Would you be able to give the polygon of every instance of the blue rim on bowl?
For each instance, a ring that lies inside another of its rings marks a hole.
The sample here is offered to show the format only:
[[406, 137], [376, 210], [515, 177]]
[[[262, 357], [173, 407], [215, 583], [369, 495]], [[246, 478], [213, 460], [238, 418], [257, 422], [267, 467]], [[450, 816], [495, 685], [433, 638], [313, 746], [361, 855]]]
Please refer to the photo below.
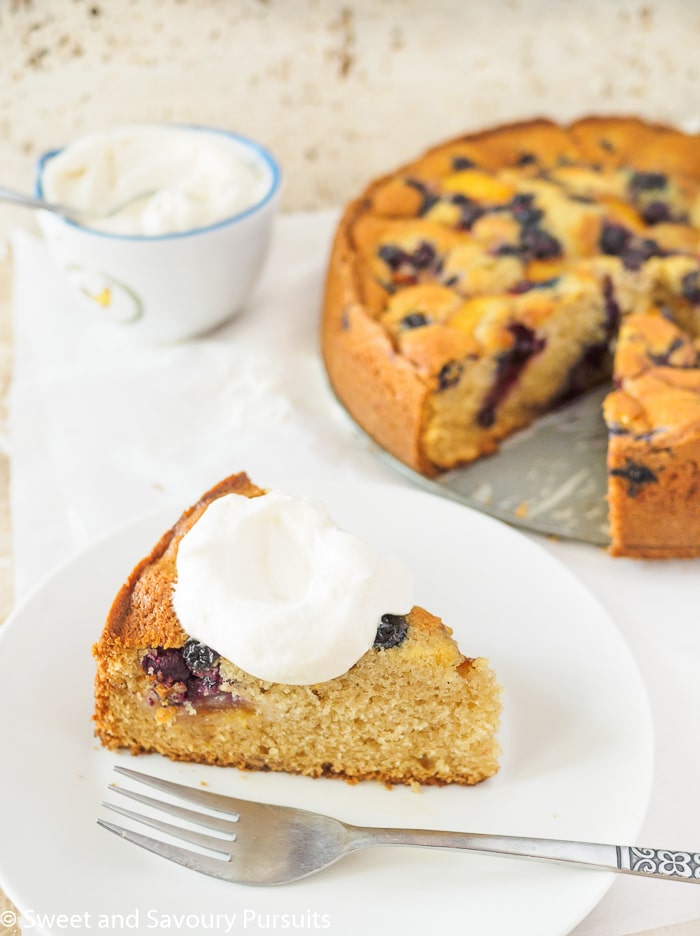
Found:
[[[109, 232], [87, 227], [67, 218], [56, 216], [62, 222], [81, 231], [97, 236], [125, 241], [155, 242], [189, 237], [204, 234], [238, 222], [259, 211], [275, 197], [281, 186], [282, 174], [280, 165], [268, 150], [256, 141], [226, 129], [193, 124], [136, 124], [132, 126], [175, 128], [191, 130], [198, 132], [216, 134], [230, 138], [253, 151], [269, 169], [271, 174], [271, 183], [263, 198], [241, 212], [204, 227], [152, 236], [139, 234], [132, 235]], [[61, 153], [65, 147], [44, 152], [37, 160], [34, 193], [36, 197], [43, 199], [43, 175], [47, 163]]]

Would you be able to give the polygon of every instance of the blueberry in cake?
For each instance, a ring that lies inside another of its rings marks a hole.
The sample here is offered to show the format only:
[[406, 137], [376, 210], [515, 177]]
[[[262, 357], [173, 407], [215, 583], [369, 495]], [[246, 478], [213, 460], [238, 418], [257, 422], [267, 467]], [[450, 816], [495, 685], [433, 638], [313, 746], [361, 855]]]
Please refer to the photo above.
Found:
[[186, 632], [175, 611], [179, 550], [212, 505], [240, 498], [266, 498], [266, 494], [241, 473], [224, 480], [185, 513], [132, 572], [112, 605], [101, 638], [92, 650], [97, 662], [95, 726], [98, 737], [107, 748], [129, 748], [133, 753], [158, 752], [173, 759], [257, 770], [270, 770], [350, 780], [376, 779], [389, 784], [474, 784], [497, 772], [499, 748], [495, 737], [500, 713], [499, 688], [485, 658], [465, 658], [440, 620], [421, 608], [389, 608], [370, 624], [370, 646], [350, 668], [336, 677], [310, 684], [291, 684], [253, 676], [215, 648]]
[[[700, 138], [631, 118], [585, 118], [565, 127], [543, 120], [506, 126], [453, 140], [372, 184], [348, 206], [339, 225], [328, 272], [322, 338], [326, 367], [336, 395], [359, 424], [393, 455], [422, 474], [432, 475], [497, 451], [500, 441], [552, 408], [615, 375], [616, 386], [604, 409], [610, 431], [609, 494], [612, 554], [653, 557], [700, 555], [700, 391], [696, 346], [700, 323]], [[633, 316], [637, 333], [667, 327], [677, 329], [666, 350], [649, 352], [642, 374], [614, 362], [626, 344], [625, 323]], [[675, 340], [682, 342], [682, 355], [670, 348]], [[644, 483], [627, 483], [629, 470]], [[654, 321], [647, 327], [638, 325], [644, 315]]]

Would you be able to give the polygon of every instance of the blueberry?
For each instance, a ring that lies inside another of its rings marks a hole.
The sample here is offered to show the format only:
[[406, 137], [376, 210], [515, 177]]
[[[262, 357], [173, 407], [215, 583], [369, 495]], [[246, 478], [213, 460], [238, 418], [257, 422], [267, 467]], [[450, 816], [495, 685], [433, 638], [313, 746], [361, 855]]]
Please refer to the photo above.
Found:
[[546, 280], [536, 281], [526, 280], [522, 280], [516, 283], [508, 290], [509, 294], [515, 295], [519, 295], [536, 290], [541, 290], [555, 287], [560, 282], [560, 277], [553, 277]]
[[608, 255], [619, 256], [628, 246], [632, 238], [631, 232], [626, 228], [620, 224], [604, 221], [602, 227], [599, 239], [599, 247], [602, 252]]
[[392, 271], [396, 271], [403, 265], [407, 263], [411, 263], [411, 258], [408, 253], [395, 245], [389, 244], [384, 244], [378, 250], [378, 255], [389, 267]]
[[613, 284], [610, 277], [605, 277], [603, 284], [603, 292], [605, 311], [605, 326], [607, 338], [611, 338], [617, 332], [621, 314], [621, 310], [614, 294]]
[[654, 200], [644, 207], [641, 213], [642, 217], [646, 224], [651, 225], [671, 220], [671, 212], [668, 203], [658, 200]]
[[452, 387], [458, 384], [462, 374], [463, 368], [460, 362], [453, 360], [446, 363], [441, 369], [438, 375], [438, 384], [439, 390], [444, 390]]
[[424, 269], [434, 264], [436, 257], [436, 252], [434, 246], [426, 241], [422, 241], [414, 251], [411, 257], [411, 261], [414, 267], [418, 269]]
[[474, 168], [475, 164], [472, 160], [466, 157], [460, 155], [453, 157], [452, 164], [453, 170], [458, 171]]
[[526, 209], [514, 214], [515, 219], [523, 228], [534, 227], [543, 218], [543, 213], [540, 209], [534, 208]]
[[462, 230], [470, 230], [474, 223], [486, 214], [486, 210], [471, 199], [460, 193], [451, 197], [452, 203], [458, 205], [460, 209], [460, 214], [457, 227]]
[[515, 195], [511, 201], [509, 207], [515, 213], [520, 210], [526, 209], [531, 207], [534, 201], [534, 194], [530, 193], [520, 193], [522, 194]]
[[211, 648], [193, 639], [189, 639], [182, 649], [182, 655], [189, 669], [194, 673], [199, 673], [202, 671], [210, 669], [219, 658], [219, 654]]
[[659, 246], [657, 242], [651, 239], [643, 239], [640, 241], [636, 241], [622, 252], [621, 258], [626, 269], [634, 271], [639, 270], [644, 263], [651, 258], [657, 256], [663, 256], [664, 252]]
[[487, 395], [484, 403], [477, 413], [476, 418], [477, 424], [483, 428], [489, 428], [494, 424], [495, 420], [496, 407], [499, 400], [493, 393]]
[[560, 282], [560, 277], [553, 277], [548, 279], [534, 282], [532, 286], [532, 290], [541, 290], [546, 289], [553, 288]]
[[496, 410], [516, 382], [529, 360], [544, 349], [546, 340], [537, 336], [534, 331], [521, 323], [514, 323], [508, 328], [514, 339], [512, 347], [497, 359], [495, 381], [486, 396], [476, 417], [477, 423], [484, 428], [489, 428], [495, 422]]
[[[536, 336], [534, 331], [521, 323], [514, 323], [508, 327], [508, 331], [512, 334], [515, 340], [513, 345], [505, 355], [518, 361], [525, 361], [534, 354], [542, 350], [545, 344], [545, 340]], [[504, 363], [502, 358], [499, 362], [498, 372], [502, 372]]]
[[181, 654], [180, 650], [159, 648], [147, 651], [142, 661], [142, 667], [145, 673], [156, 678], [156, 682], [168, 685], [187, 680], [190, 675], [190, 671]]
[[597, 342], [584, 346], [582, 353], [577, 362], [570, 368], [565, 386], [556, 403], [562, 403], [578, 396], [595, 382], [601, 376], [603, 369], [607, 364], [609, 355], [609, 349], [607, 341], [603, 342]]
[[619, 477], [626, 479], [628, 483], [627, 495], [631, 497], [635, 497], [641, 488], [646, 484], [659, 482], [656, 474], [645, 465], [635, 462], [628, 458], [624, 468], [611, 469], [610, 473], [612, 476]]
[[530, 227], [535, 225], [543, 218], [543, 212], [534, 206], [534, 196], [531, 194], [521, 194], [515, 196], [510, 203], [509, 207], [516, 221], [524, 228]]
[[429, 324], [429, 318], [425, 313], [417, 311], [409, 313], [402, 318], [400, 324], [402, 329], [406, 329], [407, 330], [421, 327]]
[[562, 250], [561, 245], [557, 239], [540, 228], [534, 226], [524, 228], [521, 233], [520, 243], [523, 250], [532, 256], [537, 259], [551, 259], [561, 256]]
[[423, 216], [429, 212], [440, 200], [438, 196], [432, 193], [425, 192], [423, 201], [419, 210], [419, 216]]
[[634, 172], [630, 178], [629, 183], [629, 189], [630, 193], [634, 198], [643, 192], [652, 191], [665, 188], [667, 184], [667, 177], [664, 173], [648, 172]]
[[606, 138], [601, 138], [599, 141], [599, 146], [607, 152], [615, 152], [615, 146], [611, 141]]
[[700, 304], [700, 271], [695, 270], [689, 273], [684, 276], [681, 283], [682, 293], [684, 298], [693, 304]]
[[381, 618], [381, 622], [378, 628], [373, 647], [379, 650], [385, 650], [390, 649], [401, 644], [405, 638], [408, 630], [408, 623], [405, 616], [392, 614], [384, 614]]
[[662, 354], [649, 354], [649, 358], [652, 363], [658, 366], [665, 366], [670, 364], [670, 359], [675, 352], [683, 347], [683, 340], [680, 338], [675, 338]]
[[519, 256], [521, 252], [519, 245], [507, 244], [501, 244], [493, 252], [495, 256], [503, 257], [506, 256]]
[[439, 196], [429, 190], [429, 189], [423, 182], [409, 178], [405, 180], [407, 185], [417, 190], [422, 195], [422, 202], [418, 214], [421, 216], [426, 214], [439, 200]]
[[535, 164], [537, 160], [534, 154], [529, 152], [521, 153], [516, 162], [516, 166], [525, 166]]
[[520, 295], [531, 291], [535, 285], [534, 281], [524, 279], [518, 281], [509, 288], [508, 293], [512, 295]]
[[220, 685], [220, 674], [218, 666], [208, 670], [204, 671], [195, 675], [188, 681], [187, 688], [187, 698], [192, 700], [213, 695], [219, 691]]

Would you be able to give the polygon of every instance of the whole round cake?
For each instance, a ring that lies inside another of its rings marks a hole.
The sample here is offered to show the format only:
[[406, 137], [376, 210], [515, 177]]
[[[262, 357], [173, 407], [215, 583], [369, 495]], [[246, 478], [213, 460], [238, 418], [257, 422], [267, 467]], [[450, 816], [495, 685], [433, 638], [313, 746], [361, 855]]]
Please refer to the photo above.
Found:
[[447, 142], [392, 174], [375, 181], [346, 208], [338, 228], [329, 267], [323, 321], [323, 355], [334, 392], [355, 420], [386, 450], [417, 471], [429, 476], [496, 451], [501, 440], [561, 403], [604, 381], [615, 379], [603, 410], [610, 434], [608, 454], [611, 553], [648, 558], [700, 556], [700, 137], [632, 118], [589, 117], [565, 127], [545, 120], [503, 126]]

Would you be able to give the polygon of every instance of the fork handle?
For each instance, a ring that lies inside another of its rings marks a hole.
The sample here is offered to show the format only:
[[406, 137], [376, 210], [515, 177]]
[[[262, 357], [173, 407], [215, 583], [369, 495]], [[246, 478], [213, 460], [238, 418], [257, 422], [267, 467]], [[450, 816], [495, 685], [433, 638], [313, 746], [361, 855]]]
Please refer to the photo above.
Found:
[[428, 830], [382, 829], [350, 827], [349, 850], [382, 845], [398, 845], [440, 848], [553, 861], [608, 870], [619, 873], [696, 883], [700, 883], [700, 853], [629, 846], [621, 846], [561, 840]]

